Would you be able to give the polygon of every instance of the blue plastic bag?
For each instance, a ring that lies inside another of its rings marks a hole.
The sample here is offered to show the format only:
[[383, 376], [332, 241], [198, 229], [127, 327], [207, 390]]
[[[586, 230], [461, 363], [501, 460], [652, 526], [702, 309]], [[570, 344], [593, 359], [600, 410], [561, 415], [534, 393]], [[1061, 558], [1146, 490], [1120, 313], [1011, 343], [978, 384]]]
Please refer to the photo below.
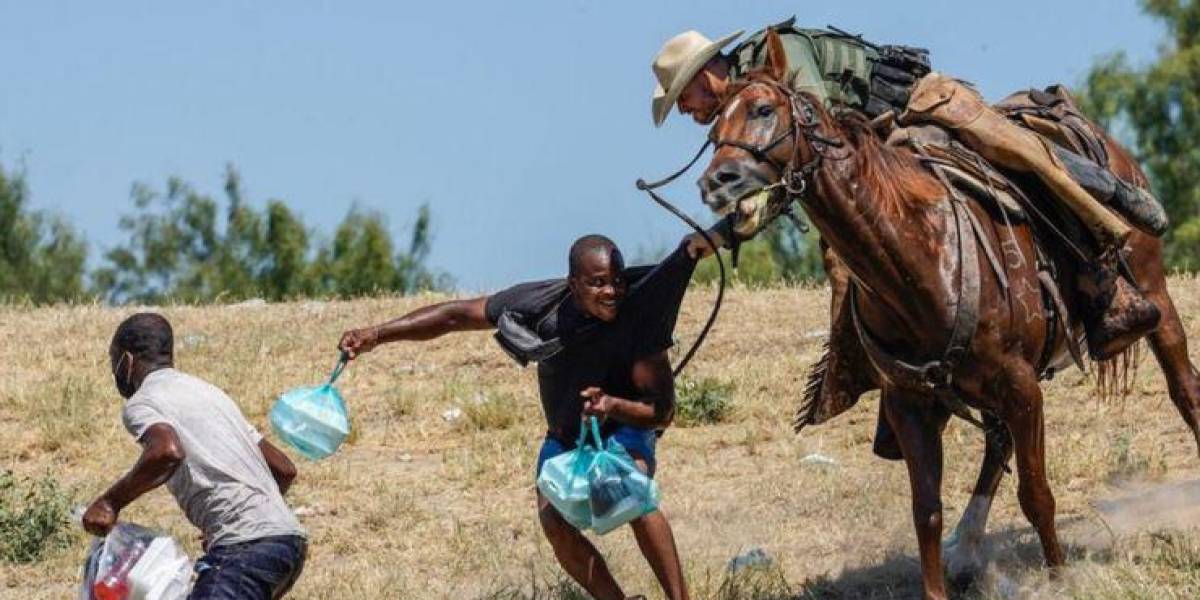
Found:
[[[602, 535], [657, 509], [659, 501], [659, 493], [656, 482], [640, 471], [627, 451], [619, 442], [611, 438], [605, 443], [600, 436], [596, 419], [590, 416], [588, 426], [584, 427], [574, 450], [546, 461], [537, 482], [538, 488], [567, 521], [579, 529], [592, 529]], [[592, 436], [591, 445], [587, 439], [589, 430]]]
[[590, 506], [590, 492], [587, 475], [598, 449], [587, 443], [587, 428], [583, 427], [574, 449], [549, 459], [544, 463], [536, 483], [539, 490], [569, 523], [581, 530], [590, 528], [592, 516]]
[[597, 533], [602, 535], [657, 509], [659, 502], [659, 493], [656, 482], [638, 469], [632, 458], [620, 443], [610, 438], [603, 451], [598, 453], [588, 474], [590, 494], [589, 498], [592, 515], [592, 527]]
[[285, 393], [278, 398], [270, 411], [269, 417], [273, 430], [286, 443], [311, 460], [320, 460], [333, 454], [350, 433], [350, 425], [347, 411], [343, 398], [334, 383], [344, 369], [348, 359], [347, 355], [343, 353], [326, 383], [320, 386], [298, 388]]

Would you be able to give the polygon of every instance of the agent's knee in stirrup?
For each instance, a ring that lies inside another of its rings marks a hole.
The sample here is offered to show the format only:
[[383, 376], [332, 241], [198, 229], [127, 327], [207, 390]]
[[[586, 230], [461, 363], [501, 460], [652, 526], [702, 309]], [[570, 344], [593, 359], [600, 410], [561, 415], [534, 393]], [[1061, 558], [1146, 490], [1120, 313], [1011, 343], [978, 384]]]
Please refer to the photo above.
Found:
[[954, 129], [962, 127], [974, 121], [988, 108], [978, 92], [958, 80], [936, 73], [931, 73], [918, 82], [909, 101], [907, 108], [898, 120], [903, 125], [925, 122], [935, 122]]

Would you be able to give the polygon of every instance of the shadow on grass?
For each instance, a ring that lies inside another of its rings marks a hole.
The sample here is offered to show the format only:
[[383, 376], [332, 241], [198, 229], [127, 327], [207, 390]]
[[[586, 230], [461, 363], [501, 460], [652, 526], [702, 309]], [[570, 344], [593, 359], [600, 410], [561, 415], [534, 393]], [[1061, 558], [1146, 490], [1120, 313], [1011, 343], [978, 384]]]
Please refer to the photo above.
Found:
[[[919, 556], [896, 552], [880, 563], [848, 568], [834, 577], [822, 576], [810, 579], [800, 585], [794, 598], [808, 600], [857, 599], [874, 600], [920, 598], [922, 589]], [[1011, 575], [1044, 569], [1044, 560], [1041, 546], [1033, 527], [1015, 527], [987, 534], [986, 542], [990, 574], [981, 574], [978, 581], [954, 583], [947, 579], [952, 598], [977, 599], [1005, 597], [1004, 591], [996, 589], [997, 581], [1008, 582]], [[1108, 563], [1115, 559], [1111, 548], [1099, 548], [1093, 544], [1074, 544], [1067, 541], [1062, 532], [1082, 529], [1088, 525], [1095, 525], [1095, 521], [1081, 516], [1059, 519], [1058, 526], [1068, 566], [1073, 563], [1081, 561]]]
[[793, 598], [807, 600], [856, 599], [873, 600], [908, 598], [919, 598], [921, 593], [919, 561], [917, 557], [899, 553], [890, 555], [881, 563], [845, 569], [835, 577], [824, 576], [808, 579], [798, 587]]
[[[920, 565], [918, 556], [896, 551], [879, 563], [848, 568], [834, 576], [813, 577], [797, 585], [788, 582], [782, 568], [772, 563], [732, 571], [723, 570], [690, 582], [694, 599], [701, 600], [882, 600], [919, 598], [921, 594]], [[951, 597], [966, 600], [979, 600], [1012, 597], [1016, 590], [1012, 581], [1034, 572], [1045, 573], [1042, 549], [1035, 531], [1029, 526], [1008, 528], [988, 534], [986, 543], [990, 571], [975, 583], [951, 587]], [[1110, 564], [1123, 560], [1120, 554], [1133, 549], [1115, 550], [1112, 544], [1098, 544], [1093, 529], [1104, 527], [1094, 519], [1082, 515], [1059, 519], [1057, 523], [1068, 566], [1081, 563]], [[532, 569], [529, 580], [522, 584], [503, 587], [478, 600], [582, 600], [590, 597], [560, 571], [538, 576]], [[1169, 533], [1149, 533], [1148, 547], [1140, 548], [1135, 560], [1183, 571], [1200, 568], [1200, 544], [1189, 538]]]

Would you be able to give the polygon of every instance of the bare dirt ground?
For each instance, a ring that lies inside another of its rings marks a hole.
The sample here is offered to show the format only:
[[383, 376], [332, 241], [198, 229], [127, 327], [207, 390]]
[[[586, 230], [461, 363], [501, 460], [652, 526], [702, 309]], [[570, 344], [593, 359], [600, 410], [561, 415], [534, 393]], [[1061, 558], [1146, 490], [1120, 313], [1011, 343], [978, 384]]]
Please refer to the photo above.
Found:
[[[296, 458], [302, 472], [289, 498], [312, 537], [308, 565], [293, 598], [570, 598], [536, 521], [532, 481], [534, 458], [544, 429], [532, 371], [517, 368], [484, 332], [383, 348], [349, 367], [340, 384], [353, 412], [355, 434], [336, 456], [316, 464]], [[685, 376], [733, 382], [735, 411], [721, 424], [671, 429], [659, 445], [659, 479], [695, 598], [908, 598], [920, 590], [904, 465], [874, 458], [870, 452], [877, 401], [874, 394], [833, 422], [793, 435], [789, 423], [809, 366], [818, 356], [827, 324], [828, 292], [820, 288], [733, 289], [716, 329]], [[1147, 351], [1129, 396], [1118, 402], [1100, 402], [1088, 377], [1070, 370], [1047, 384], [1048, 467], [1070, 565], [1053, 579], [1043, 568], [1037, 539], [1020, 513], [1011, 476], [1004, 479], [990, 521], [993, 565], [984, 584], [967, 598], [1196, 598], [1200, 596], [1200, 512], [1200, 458]], [[60, 478], [83, 504], [131, 465], [138, 448], [119, 425], [120, 400], [111, 384], [105, 348], [116, 324], [134, 309], [80, 306], [37, 309], [2, 306], [0, 313], [0, 470]], [[176, 327], [178, 366], [225, 388], [264, 432], [269, 404], [283, 390], [320, 381], [335, 360], [334, 344], [342, 329], [385, 319], [440, 297], [424, 296], [347, 302], [163, 308]], [[0, 565], [0, 598], [66, 598], [74, 595], [87, 535], [78, 532], [74, 544], [32, 565]], [[944, 502], [951, 525], [966, 505], [982, 454], [981, 434], [956, 421], [946, 431]], [[628, 530], [619, 530], [597, 540], [628, 592], [660, 596]], [[165, 529], [184, 540], [194, 559], [200, 553], [195, 534], [165, 490], [157, 490], [125, 511], [122, 518]], [[1200, 359], [1200, 280], [1177, 277], [1171, 287], [1194, 343], [1193, 361]], [[774, 561], [756, 584], [727, 575], [730, 559], [751, 549], [762, 549]], [[713, 289], [693, 288], [677, 332], [686, 347], [706, 316]], [[803, 461], [812, 452], [831, 457], [833, 466]], [[465, 415], [450, 422], [442, 414], [456, 407]]]

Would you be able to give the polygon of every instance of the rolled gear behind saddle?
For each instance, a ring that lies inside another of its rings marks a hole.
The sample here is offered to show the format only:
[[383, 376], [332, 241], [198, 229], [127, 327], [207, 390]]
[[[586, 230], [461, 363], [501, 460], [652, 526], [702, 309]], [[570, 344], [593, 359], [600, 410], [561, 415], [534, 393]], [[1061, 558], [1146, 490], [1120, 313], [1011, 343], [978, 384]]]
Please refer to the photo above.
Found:
[[986, 104], [979, 93], [954, 79], [935, 72], [918, 81], [907, 109], [898, 119], [901, 124], [931, 122], [948, 128], [970, 147], [998, 166], [1035, 175], [1065, 204], [1081, 219], [1102, 246], [1121, 247], [1132, 232], [1131, 228], [1080, 186], [1054, 154], [1052, 144], [1031, 131], [1017, 126]]
[[1149, 183], [1142, 179], [1128, 181], [1121, 179], [1109, 169], [1109, 157], [1102, 130], [1081, 113], [1069, 92], [1062, 85], [1052, 85], [1043, 90], [1033, 89], [1015, 93], [996, 103], [995, 108], [1015, 123], [1037, 133], [1054, 142], [1055, 155], [1076, 180], [1090, 193], [1110, 207], [1141, 231], [1159, 237], [1167, 232], [1169, 221], [1161, 203], [1147, 188]]
[[898, 114], [902, 113], [907, 106], [916, 82], [931, 72], [929, 53], [928, 49], [899, 45], [885, 45], [879, 47], [878, 58], [871, 72], [869, 96], [863, 109], [864, 113], [873, 118], [890, 110]]
[[1147, 190], [1129, 183], [1117, 177], [1109, 170], [1096, 163], [1058, 145], [1052, 145], [1055, 156], [1078, 183], [1094, 197], [1103, 202], [1136, 228], [1155, 237], [1161, 237], [1168, 230], [1169, 222], [1164, 209], [1157, 199]]

